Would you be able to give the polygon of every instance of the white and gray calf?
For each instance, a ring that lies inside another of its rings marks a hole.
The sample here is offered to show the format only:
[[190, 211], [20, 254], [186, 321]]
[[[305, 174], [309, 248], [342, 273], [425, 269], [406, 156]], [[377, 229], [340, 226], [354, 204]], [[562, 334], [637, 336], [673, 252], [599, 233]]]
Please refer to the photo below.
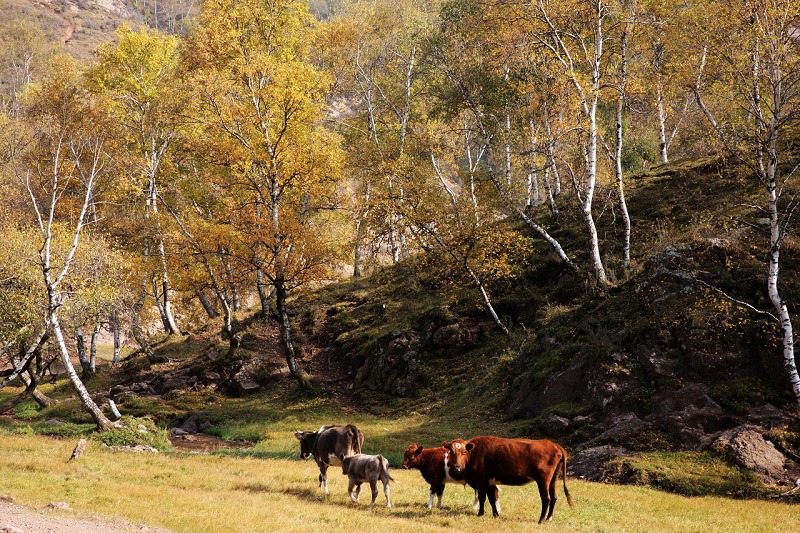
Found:
[[390, 476], [388, 460], [380, 455], [355, 454], [349, 457], [340, 456], [343, 474], [348, 476], [349, 480], [348, 487], [348, 494], [353, 502], [358, 503], [362, 483], [369, 482], [372, 494], [371, 509], [374, 505], [378, 494], [377, 483], [379, 479], [383, 484], [387, 507], [391, 507], [389, 481], [396, 481]]

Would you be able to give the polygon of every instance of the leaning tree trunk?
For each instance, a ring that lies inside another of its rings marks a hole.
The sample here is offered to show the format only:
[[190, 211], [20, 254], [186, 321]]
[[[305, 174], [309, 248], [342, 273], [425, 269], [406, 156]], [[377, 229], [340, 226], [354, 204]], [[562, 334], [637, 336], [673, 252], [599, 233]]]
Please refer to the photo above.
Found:
[[284, 281], [280, 279], [276, 279], [274, 283], [276, 291], [276, 305], [280, 323], [280, 332], [281, 346], [289, 369], [291, 374], [298, 382], [301, 388], [306, 389], [310, 388], [311, 384], [303, 371], [298, 367], [291, 337], [291, 326], [286, 307], [286, 290]]
[[53, 296], [51, 296], [51, 312], [50, 323], [60, 352], [62, 365], [64, 366], [69, 379], [79, 396], [82, 402], [92, 417], [99, 429], [104, 430], [111, 429], [116, 426], [105, 416], [97, 405], [92, 399], [89, 393], [72, 364], [66, 344], [63, 335], [57, 313], [57, 309], [58, 305], [53, 301]]
[[197, 289], [195, 292], [200, 302], [203, 307], [209, 318], [216, 318], [219, 316], [219, 312], [215, 309], [213, 305], [203, 291], [204, 290]]

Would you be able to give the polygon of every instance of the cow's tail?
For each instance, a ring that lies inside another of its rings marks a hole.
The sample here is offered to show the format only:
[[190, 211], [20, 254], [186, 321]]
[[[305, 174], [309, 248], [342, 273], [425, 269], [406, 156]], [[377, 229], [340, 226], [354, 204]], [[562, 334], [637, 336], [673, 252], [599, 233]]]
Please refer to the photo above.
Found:
[[567, 460], [567, 455], [566, 451], [562, 449], [563, 452], [560, 466], [562, 471], [563, 481], [563, 486], [566, 498], [570, 508], [574, 510], [574, 506], [572, 498], [567, 488], [566, 482], [567, 472], [566, 462]]
[[381, 455], [377, 456], [380, 458], [381, 468], [387, 477], [391, 482], [399, 483], [398, 481], [393, 478], [389, 472], [389, 463], [387, 459]]

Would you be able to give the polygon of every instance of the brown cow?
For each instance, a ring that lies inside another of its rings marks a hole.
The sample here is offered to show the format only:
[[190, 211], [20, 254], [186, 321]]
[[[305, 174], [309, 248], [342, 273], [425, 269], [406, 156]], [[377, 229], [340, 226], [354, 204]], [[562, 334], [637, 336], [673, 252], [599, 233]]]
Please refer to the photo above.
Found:
[[537, 483], [542, 501], [542, 510], [539, 523], [552, 519], [556, 499], [556, 485], [560, 469], [564, 477], [564, 490], [569, 506], [574, 506], [566, 485], [566, 451], [559, 445], [547, 440], [509, 439], [490, 436], [480, 436], [467, 441], [459, 439], [443, 443], [444, 447], [449, 450], [451, 463], [450, 470], [453, 476], [461, 477], [472, 487], [478, 491], [479, 505], [478, 517], [484, 515], [484, 505], [487, 494], [495, 517], [499, 515], [496, 505], [495, 490], [490, 490], [497, 485], [523, 485], [533, 481]]
[[[443, 447], [425, 448], [415, 443], [408, 446], [404, 454], [402, 469], [418, 469], [421, 473], [426, 482], [430, 483], [430, 495], [428, 508], [432, 509], [435, 494], [437, 498], [437, 508], [441, 508], [442, 496], [446, 483], [457, 483], [463, 486], [467, 482], [462, 479], [454, 479], [450, 474], [448, 461], [449, 457], [449, 451]], [[477, 491], [473, 503], [474, 509], [478, 507]]]

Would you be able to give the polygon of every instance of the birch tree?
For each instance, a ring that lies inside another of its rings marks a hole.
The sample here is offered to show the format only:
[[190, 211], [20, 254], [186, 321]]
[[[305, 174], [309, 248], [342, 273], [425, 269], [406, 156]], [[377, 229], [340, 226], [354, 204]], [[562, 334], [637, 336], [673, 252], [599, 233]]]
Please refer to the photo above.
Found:
[[25, 97], [26, 119], [30, 121], [35, 136], [28, 152], [19, 155], [12, 164], [28, 195], [33, 224], [39, 234], [38, 264], [46, 298], [46, 323], [60, 353], [61, 362], [74, 389], [99, 429], [110, 429], [113, 425], [94, 402], [73, 365], [62, 327], [60, 313], [71, 292], [63, 287], [74, 261], [86, 226], [89, 222], [88, 214], [93, 203], [102, 191], [110, 170], [110, 149], [113, 142], [106, 137], [105, 111], [100, 103], [90, 98], [82, 85], [74, 63], [68, 56], [57, 56], [51, 64], [46, 79], [30, 88]]
[[[797, 148], [796, 129], [800, 122], [800, 42], [797, 37], [800, 20], [800, 3], [788, 0], [758, 0], [750, 2], [713, 2], [709, 8], [715, 16], [713, 20], [722, 27], [704, 31], [704, 52], [701, 58], [701, 71], [694, 89], [698, 105], [706, 116], [711, 127], [724, 147], [744, 161], [763, 188], [763, 197], [770, 224], [767, 252], [767, 267], [766, 288], [782, 337], [782, 357], [791, 389], [800, 410], [800, 377], [797, 370], [790, 305], [780, 291], [782, 246], [790, 230], [792, 216], [797, 205], [796, 192], [796, 176], [799, 166], [792, 154]], [[731, 41], [742, 44], [736, 47], [729, 46]]]
[[538, 0], [534, 9], [544, 27], [540, 42], [562, 66], [563, 73], [572, 85], [585, 121], [586, 142], [584, 151], [585, 177], [580, 187], [576, 188], [582, 208], [583, 217], [588, 231], [590, 252], [596, 280], [601, 287], [610, 285], [603, 263], [593, 209], [595, 189], [598, 181], [598, 149], [601, 135], [597, 114], [604, 82], [603, 77], [607, 57], [604, 48], [607, 43], [607, 29], [610, 7], [604, 0], [594, 0], [590, 2], [561, 5], [557, 13], [551, 4]]

